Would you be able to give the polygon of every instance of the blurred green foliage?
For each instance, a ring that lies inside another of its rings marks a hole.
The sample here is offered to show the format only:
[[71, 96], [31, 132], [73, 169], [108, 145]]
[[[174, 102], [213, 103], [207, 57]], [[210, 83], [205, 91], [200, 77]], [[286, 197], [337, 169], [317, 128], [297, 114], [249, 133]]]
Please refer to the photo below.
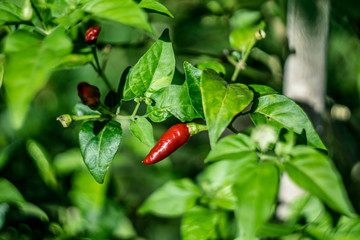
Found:
[[[174, 152], [169, 159], [151, 167], [140, 164], [150, 149], [125, 129], [122, 142], [103, 185], [99, 185], [92, 177], [84, 165], [79, 148], [78, 135], [80, 124], [75, 124], [64, 130], [55, 118], [59, 115], [72, 112], [75, 104], [79, 102], [75, 87], [80, 82], [85, 81], [98, 86], [105, 97], [106, 86], [89, 64], [80, 66], [90, 59], [79, 59], [75, 53], [72, 59], [63, 60], [72, 66], [78, 61], [80, 67], [59, 70], [53, 73], [44, 87], [36, 93], [21, 129], [13, 130], [11, 126], [10, 113], [5, 101], [5, 90], [1, 87], [0, 100], [0, 239], [152, 239], [157, 240], [180, 239], [180, 218], [165, 219], [138, 213], [138, 208], [152, 192], [170, 180], [188, 178], [193, 179], [205, 166], [204, 161], [210, 149], [207, 134], [194, 135], [181, 151]], [[174, 77], [184, 79], [183, 61], [188, 61], [194, 65], [208, 62], [229, 80], [233, 72], [233, 67], [227, 60], [223, 51], [230, 48], [229, 35], [232, 30], [248, 24], [259, 23], [261, 19], [265, 20], [266, 39], [259, 43], [249, 56], [247, 68], [239, 74], [242, 83], [266, 84], [281, 92], [282, 68], [288, 52], [285, 33], [286, 15], [286, 0], [258, 0], [254, 1], [236, 0], [160, 0], [170, 11], [175, 18], [149, 13], [149, 20], [153, 29], [153, 35], [131, 27], [102, 19], [94, 19], [69, 30], [75, 49], [80, 50], [83, 44], [82, 33], [90, 26], [96, 24], [101, 26], [102, 32], [98, 40], [101, 51], [100, 57], [108, 59], [106, 73], [112, 86], [116, 86], [124, 69], [128, 66], [133, 66], [165, 28], [169, 28], [175, 52], [177, 70]], [[342, 4], [332, 1], [328, 59], [328, 107], [327, 130], [325, 141], [343, 177], [355, 210], [360, 211], [360, 136], [360, 3], [355, 0], [347, 0]], [[325, 208], [316, 200], [306, 200], [303, 216], [312, 218], [313, 211]], [[177, 122], [174, 117], [162, 124], [154, 124], [155, 140], [170, 126]], [[66, 28], [77, 15], [79, 20], [84, 17], [83, 12], [73, 12], [70, 16], [57, 20]], [[210, 218], [202, 220], [212, 222], [212, 213], [200, 207], [186, 214], [201, 217], [208, 213]], [[330, 110], [340, 104], [351, 113], [348, 119]], [[4, 37], [7, 33], [6, 27], [0, 26], [0, 52], [6, 51]], [[28, 74], [29, 66], [18, 62], [17, 70]], [[0, 53], [0, 84], [3, 76], [3, 55]], [[130, 113], [136, 103], [126, 103], [123, 108]], [[209, 168], [199, 178], [215, 177]], [[135, 22], [135, 26], [141, 26], [150, 32], [148, 24]], [[323, 216], [322, 224], [332, 220], [330, 216]], [[48, 2], [55, 5], [62, 1], [53, 0]], [[127, 126], [130, 122], [124, 121], [121, 126]], [[215, 204], [232, 205], [221, 201]], [[339, 223], [349, 221], [343, 217]], [[20, 5], [25, 1], [15, 0]], [[19, 57], [23, 63], [27, 59]], [[220, 67], [215, 63], [221, 63], [224, 67]], [[241, 124], [248, 125], [246, 119]], [[185, 215], [185, 225], [189, 224]]]

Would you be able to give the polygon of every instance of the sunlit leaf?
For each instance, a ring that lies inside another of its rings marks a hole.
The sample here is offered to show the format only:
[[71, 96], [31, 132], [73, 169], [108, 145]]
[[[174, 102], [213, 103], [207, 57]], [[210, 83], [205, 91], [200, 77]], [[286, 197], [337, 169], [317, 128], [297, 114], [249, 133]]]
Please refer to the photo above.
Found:
[[133, 93], [138, 96], [145, 96], [149, 97], [153, 93], [157, 91], [162, 88], [166, 87], [170, 85], [174, 74], [175, 68], [175, 59], [173, 50], [171, 42], [169, 38], [169, 32], [167, 28], [161, 36], [144, 55], [143, 55], [132, 69], [130, 73], [129, 80], [129, 85]]
[[236, 208], [235, 212], [241, 236], [245, 239], [252, 239], [254, 238], [259, 227], [263, 225], [268, 220], [272, 214], [278, 190], [279, 180], [279, 172], [272, 162], [263, 162], [256, 166], [256, 165], [252, 168], [247, 169], [247, 171], [243, 171], [241, 176], [237, 181], [234, 187], [234, 191], [237, 198]]
[[181, 234], [183, 240], [205, 240], [210, 238], [215, 233], [216, 229], [216, 225], [218, 221], [219, 216], [219, 212], [202, 207], [196, 206], [185, 213], [182, 219], [181, 228]]
[[253, 92], [245, 85], [237, 83], [233, 84], [227, 84], [221, 77], [211, 70], [204, 70], [201, 79], [201, 90], [203, 99], [202, 99], [204, 108], [205, 118], [208, 126], [210, 142], [211, 146], [214, 147], [217, 140], [233, 118], [248, 106], [251, 102], [253, 98]]
[[211, 162], [220, 160], [231, 159], [240, 159], [245, 156], [249, 154], [254, 153], [256, 149], [255, 143], [248, 136], [244, 134], [239, 134], [235, 135], [232, 135], [222, 138], [213, 148], [209, 153], [204, 162]]
[[151, 213], [158, 216], [169, 217], [176, 217], [182, 215], [186, 211], [191, 208], [195, 205], [196, 199], [200, 197], [201, 193], [197, 186], [189, 179], [181, 179], [179, 180], [172, 180], [156, 190], [143, 204], [139, 209], [139, 213], [143, 214], [147, 213]]
[[130, 0], [86, 0], [83, 9], [88, 12], [92, 14], [96, 17], [112, 20], [117, 22], [131, 26], [140, 28], [145, 30], [149, 32], [152, 32], [151, 26], [148, 23], [146, 14], [134, 1]]
[[197, 113], [203, 118], [204, 116], [202, 102], [202, 98], [201, 94], [200, 83], [202, 71], [188, 63], [189, 62], [184, 62], [184, 66], [186, 82], [186, 87], [187, 85], [188, 89], [190, 100]]
[[174, 18], [174, 17], [170, 11], [162, 4], [160, 3], [156, 0], [142, 0], [138, 5], [139, 7], [151, 10], [168, 15], [169, 16], [172, 18]]
[[218, 73], [218, 74], [222, 74], [224, 75], [226, 74], [226, 70], [225, 68], [221, 63], [217, 62], [213, 62], [208, 61], [210, 62], [203, 62], [198, 64], [197, 67], [198, 69], [203, 70], [207, 69], [211, 69]]
[[293, 157], [290, 162], [285, 162], [285, 168], [291, 179], [298, 185], [316, 196], [326, 203], [331, 208], [343, 214], [350, 216], [352, 215], [353, 211], [352, 207], [347, 195], [339, 174], [327, 156], [312, 148], [304, 146], [296, 146], [291, 152]]
[[289, 98], [282, 95], [273, 94], [271, 95], [266, 95], [259, 98], [255, 103], [255, 108], [254, 112], [250, 114], [250, 116], [255, 125], [268, 124], [272, 125], [274, 127], [279, 131], [283, 128], [293, 131], [296, 133], [301, 135], [304, 130], [306, 135], [307, 142], [310, 146], [321, 149], [326, 149], [318, 135], [314, 129], [309, 119], [303, 110], [293, 101]]

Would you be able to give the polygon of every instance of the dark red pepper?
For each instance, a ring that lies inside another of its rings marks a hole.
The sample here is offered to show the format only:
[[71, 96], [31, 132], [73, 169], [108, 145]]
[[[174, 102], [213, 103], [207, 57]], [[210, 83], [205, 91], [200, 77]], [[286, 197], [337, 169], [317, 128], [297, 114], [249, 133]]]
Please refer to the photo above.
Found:
[[93, 45], [96, 44], [97, 39], [101, 29], [99, 26], [93, 26], [95, 27], [91, 27], [86, 31], [85, 35], [85, 39], [86, 41], [89, 45]]
[[162, 160], [178, 149], [180, 147], [186, 143], [191, 136], [200, 132], [201, 131], [207, 130], [207, 126], [194, 123], [190, 123], [186, 124], [179, 124], [175, 125], [169, 129], [164, 133], [156, 144], [142, 162], [145, 164], [153, 164], [158, 162]]
[[83, 104], [91, 107], [95, 107], [99, 105], [100, 99], [100, 93], [99, 89], [95, 86], [89, 84], [85, 82], [80, 82], [77, 87], [78, 91], [78, 95], [80, 98]]

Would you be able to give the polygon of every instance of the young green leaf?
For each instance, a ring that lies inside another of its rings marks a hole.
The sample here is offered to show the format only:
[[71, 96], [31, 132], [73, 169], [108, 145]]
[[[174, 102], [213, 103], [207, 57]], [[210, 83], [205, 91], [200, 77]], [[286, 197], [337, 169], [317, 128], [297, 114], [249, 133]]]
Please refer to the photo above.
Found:
[[195, 206], [184, 214], [181, 225], [181, 234], [183, 240], [206, 240], [211, 238], [216, 232], [216, 227], [220, 213], [213, 210], [210, 210], [206, 208], [198, 206]]
[[286, 172], [287, 172], [292, 180], [301, 187], [308, 191], [322, 200], [331, 208], [343, 214], [350, 216], [352, 215], [353, 211], [351, 204], [348, 198], [340, 176], [332, 164], [330, 159], [327, 156], [312, 148], [304, 146], [297, 146], [292, 149], [291, 154], [293, 157], [290, 161], [284, 163]]
[[293, 131], [298, 134], [300, 134], [305, 130], [308, 145], [317, 148], [326, 150], [326, 148], [322, 142], [304, 111], [293, 101], [289, 98], [282, 95], [273, 94], [271, 95], [266, 95], [259, 98], [255, 104], [255, 108], [254, 112], [250, 114], [250, 116], [255, 125], [259, 125], [267, 123], [275, 127], [279, 132], [283, 128]]
[[129, 85], [133, 93], [137, 96], [145, 96], [149, 97], [153, 93], [157, 91], [162, 88], [166, 87], [170, 85], [175, 71], [175, 59], [173, 50], [171, 42], [169, 38], [169, 30], [165, 29], [161, 36], [144, 55], [143, 55], [132, 69], [130, 73], [129, 80]]
[[172, 18], [174, 18], [174, 17], [170, 11], [162, 4], [155, 0], [142, 0], [138, 5], [139, 7], [147, 9], [156, 11], [157, 12], [165, 14]]
[[[9, 35], [6, 39], [4, 50], [6, 57], [4, 80], [6, 95], [7, 100], [12, 120], [13, 126], [17, 128], [21, 127], [27, 113], [31, 101], [39, 90], [45, 85], [48, 78], [53, 69], [61, 62], [61, 58], [71, 52], [72, 47], [72, 43], [65, 33], [64, 28], [57, 28], [42, 41], [37, 35], [24, 30], [18, 30]], [[19, 71], [20, 66], [27, 66], [23, 68]]]
[[153, 193], [150, 196], [143, 204], [139, 209], [139, 213], [143, 214], [147, 213], [151, 213], [158, 216], [169, 217], [177, 217], [181, 215], [189, 209], [193, 207], [196, 201], [201, 195], [201, 193], [197, 186], [189, 179], [185, 179], [175, 180], [168, 182]]
[[255, 143], [251, 140], [249, 136], [240, 133], [235, 135], [231, 135], [223, 138], [219, 141], [209, 153], [205, 160], [206, 163], [211, 162], [228, 159], [240, 159], [245, 156], [249, 154], [254, 153], [256, 149]]
[[253, 98], [253, 92], [245, 85], [237, 83], [233, 84], [227, 84], [221, 77], [211, 70], [204, 70], [201, 79], [201, 89], [203, 100], [202, 98], [204, 109], [205, 117], [208, 127], [211, 147], [214, 147], [217, 140], [225, 129], [235, 116], [247, 107], [251, 102]]
[[278, 170], [272, 162], [263, 162], [253, 168], [243, 172], [242, 176], [237, 181], [234, 186], [234, 191], [237, 198], [236, 208], [235, 212], [241, 236], [245, 239], [254, 239], [257, 230], [271, 217], [274, 205], [278, 191], [279, 179], [279, 174]]
[[147, 15], [134, 1], [130, 0], [120, 0], [122, 1], [114, 0], [87, 0], [84, 6], [83, 5], [83, 10], [90, 13], [95, 17], [100, 18], [111, 20], [127, 25], [143, 29], [149, 32], [152, 32], [152, 29], [147, 20]]
[[238, 179], [242, 178], [243, 172], [256, 167], [258, 160], [257, 154], [254, 152], [250, 152], [246, 155], [240, 156], [236, 159], [218, 161], [208, 166], [200, 176], [199, 174], [198, 180], [200, 187], [206, 192], [210, 199], [210, 202], [221, 208], [228, 210], [234, 210], [235, 206], [236, 198], [232, 187], [237, 180]]
[[255, 26], [246, 26], [239, 28], [234, 29], [230, 34], [229, 38], [230, 42], [230, 45], [244, 54], [248, 54], [249, 52], [255, 44], [257, 40], [256, 36], [256, 32], [260, 30], [263, 30], [265, 26], [265, 22], [261, 22], [259, 25]]
[[122, 134], [122, 131], [120, 123], [114, 121], [104, 122], [98, 122], [88, 121], [83, 123], [80, 129], [79, 135], [80, 147], [82, 155], [84, 159], [85, 164], [96, 181], [103, 184], [105, 175], [119, 147]]
[[204, 118], [203, 108], [202, 103], [202, 98], [201, 94], [200, 83], [202, 71], [196, 68], [189, 63], [188, 62], [184, 62], [184, 66], [186, 81], [186, 86], [187, 84], [190, 100], [194, 108], [198, 114]]
[[147, 111], [151, 120], [155, 122], [159, 122], [163, 121], [172, 115], [173, 115], [181, 121], [183, 122], [192, 120], [196, 118], [202, 118], [195, 110], [191, 102], [189, 95], [187, 86], [181, 85], [172, 85], [161, 89], [150, 96], [155, 102], [155, 106], [148, 106]]
[[153, 133], [153, 128], [150, 122], [144, 117], [138, 117], [136, 120], [131, 122], [129, 128], [130, 130], [134, 135], [136, 137], [144, 144], [150, 147], [153, 147], [155, 144]]

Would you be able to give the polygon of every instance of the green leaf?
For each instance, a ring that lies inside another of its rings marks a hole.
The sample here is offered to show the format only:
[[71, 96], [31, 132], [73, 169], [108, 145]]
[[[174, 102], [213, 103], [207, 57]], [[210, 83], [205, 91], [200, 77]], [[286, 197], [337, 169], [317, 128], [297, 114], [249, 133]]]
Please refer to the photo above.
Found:
[[249, 52], [255, 44], [257, 40], [255, 35], [257, 31], [265, 29], [264, 28], [266, 23], [262, 22], [259, 25], [255, 26], [246, 26], [239, 28], [234, 29], [230, 34], [229, 38], [230, 42], [230, 45], [234, 48], [240, 51], [244, 54], [248, 54]]
[[81, 149], [75, 148], [71, 148], [73, 149], [69, 149], [64, 152], [60, 153], [55, 156], [53, 164], [55, 169], [56, 169], [56, 172], [62, 175], [66, 175], [70, 174], [75, 171], [83, 168], [84, 167], [82, 157], [80, 150]]
[[[54, 68], [61, 62], [61, 58], [71, 52], [72, 44], [62, 28], [57, 28], [42, 41], [37, 35], [23, 30], [16, 31], [9, 35], [6, 39], [4, 50], [6, 57], [4, 81], [6, 97], [12, 120], [13, 126], [17, 128], [21, 127], [29, 107], [31, 101], [39, 90], [45, 85], [48, 78]], [[25, 68], [20, 66], [27, 66]]]
[[203, 70], [207, 69], [211, 69], [218, 73], [218, 74], [222, 74], [224, 75], [226, 74], [226, 70], [224, 66], [220, 63], [218, 62], [210, 61], [208, 62], [203, 62], [198, 64], [197, 67], [198, 69]]
[[132, 92], [130, 85], [130, 73], [132, 72], [133, 68], [131, 68], [127, 71], [129, 72], [124, 76], [124, 72], [122, 76], [123, 77], [125, 77], [125, 85], [123, 91], [123, 96], [122, 100], [124, 101], [128, 101], [133, 99], [137, 96]]
[[170, 85], [175, 71], [175, 59], [173, 50], [172, 45], [169, 38], [169, 32], [167, 28], [161, 36], [152, 46], [139, 60], [133, 68], [130, 73], [129, 80], [129, 85], [133, 93], [137, 96], [144, 96], [149, 97], [153, 93], [157, 91], [162, 88], [166, 87]]
[[149, 32], [152, 32], [151, 26], [149, 24], [147, 20], [147, 15], [134, 1], [130, 0], [86, 0], [86, 2], [82, 9], [90, 13], [95, 17], [111, 20], [124, 24], [135, 27], [143, 29]]
[[255, 143], [251, 140], [249, 136], [240, 133], [235, 135], [231, 135], [223, 138], [219, 141], [209, 153], [205, 160], [206, 163], [211, 162], [228, 159], [240, 159], [245, 156], [249, 154], [254, 153], [256, 149]]
[[160, 13], [166, 14], [167, 15], [172, 18], [174, 18], [174, 17], [170, 11], [162, 4], [155, 0], [142, 0], [138, 5], [139, 7], [156, 11]]
[[255, 125], [265, 124], [269, 124], [275, 127], [279, 132], [283, 128], [293, 131], [298, 134], [300, 134], [305, 130], [307, 140], [307, 144], [313, 147], [326, 150], [326, 148], [322, 142], [318, 135], [314, 129], [310, 121], [305, 113], [296, 103], [286, 96], [273, 94], [274, 95], [266, 95], [259, 98], [255, 104], [255, 108], [254, 112], [250, 114], [250, 116]]
[[253, 98], [253, 92], [245, 85], [237, 83], [233, 84], [227, 84], [221, 77], [211, 70], [204, 70], [201, 79], [201, 88], [205, 117], [208, 127], [211, 147], [214, 147], [217, 140], [225, 129], [235, 116], [247, 107], [251, 102]]
[[256, 152], [250, 152], [246, 155], [240, 156], [236, 159], [218, 161], [208, 166], [200, 176], [199, 174], [198, 180], [199, 184], [204, 191], [210, 199], [211, 203], [215, 204], [217, 206], [227, 210], [234, 210], [235, 206], [236, 198], [232, 187], [235, 182], [240, 178], [242, 178], [243, 172], [253, 168], [257, 166], [258, 158]]
[[77, 103], [77, 105], [76, 103], [73, 109], [73, 113], [77, 116], [94, 115], [100, 115], [101, 113], [99, 111], [93, 110], [87, 106], [81, 103]]
[[278, 191], [279, 179], [279, 172], [272, 162], [263, 162], [256, 166], [241, 173], [243, 173], [234, 186], [234, 191], [237, 198], [236, 209], [236, 216], [240, 230], [240, 235], [245, 239], [252, 239], [255, 235], [258, 228], [264, 224], [270, 217], [274, 209], [274, 205]]
[[45, 184], [54, 189], [58, 188], [58, 183], [56, 177], [53, 167], [51, 166], [50, 159], [47, 152], [45, 151], [44, 147], [39, 144], [39, 143], [31, 139], [27, 141], [26, 146], [27, 151], [33, 160], [38, 170], [40, 175], [45, 183]]
[[352, 215], [353, 211], [351, 204], [346, 194], [346, 192], [340, 176], [331, 162], [331, 161], [327, 156], [312, 148], [304, 146], [296, 146], [291, 152], [292, 157], [291, 161], [284, 163], [285, 169], [293, 181], [301, 187], [313, 194], [326, 203], [331, 208], [343, 214], [350, 216]]
[[20, 7], [19, 7], [15, 4], [11, 2], [2, 2], [4, 1], [0, 2], [0, 23], [10, 22], [14, 23], [17, 22], [21, 22], [22, 15], [22, 11]]
[[68, 54], [60, 59], [59, 66], [58, 64], [57, 69], [71, 69], [80, 67], [92, 61], [93, 59], [93, 55], [91, 54]]
[[259, 227], [259, 228], [257, 231], [257, 236], [272, 238], [284, 236], [292, 234], [292, 233], [297, 231], [301, 231], [302, 229], [301, 227], [297, 227], [283, 224], [273, 223], [267, 223], [263, 225]]
[[0, 88], [2, 87], [4, 76], [5, 69], [4, 67], [5, 61], [4, 57], [5, 58], [3, 54], [0, 54]]
[[219, 216], [219, 212], [202, 207], [197, 206], [187, 211], [182, 218], [181, 229], [182, 240], [206, 240], [213, 236], [216, 232], [216, 227], [218, 220]]
[[134, 135], [136, 137], [144, 144], [150, 147], [153, 147], [155, 144], [153, 133], [153, 128], [150, 122], [144, 117], [138, 117], [136, 120], [131, 122], [129, 128], [130, 130]]
[[260, 96], [272, 94], [277, 94], [278, 92], [272, 88], [266, 85], [253, 84], [249, 84], [251, 85], [248, 85], [251, 90], [252, 90]]
[[201, 94], [200, 83], [202, 71], [196, 68], [189, 63], [188, 62], [184, 62], [184, 66], [186, 81], [186, 86], [187, 84], [190, 100], [194, 108], [198, 114], [204, 118], [203, 108], [202, 103], [202, 98]]
[[191, 102], [189, 95], [187, 86], [181, 85], [170, 85], [169, 87], [163, 88], [156, 92], [151, 95], [151, 99], [155, 100], [155, 106], [148, 106], [147, 111], [151, 120], [155, 122], [160, 122], [165, 120], [172, 115], [173, 115], [181, 121], [183, 122], [190, 121], [196, 118], [202, 118], [195, 110]]
[[67, 15], [54, 19], [54, 22], [62, 26], [66, 29], [68, 29], [73, 26], [80, 22], [84, 17], [85, 13], [84, 10], [80, 9], [77, 9]]
[[177, 217], [181, 215], [189, 209], [193, 207], [196, 201], [201, 195], [201, 193], [197, 186], [189, 179], [185, 179], [175, 180], [168, 182], [153, 193], [150, 196], [143, 204], [138, 211], [142, 214], [151, 213], [158, 216], [167, 217]]
[[80, 129], [79, 135], [80, 147], [83, 158], [86, 165], [92, 175], [97, 182], [103, 183], [105, 175], [119, 147], [122, 134], [122, 131], [120, 123], [114, 121], [104, 122], [95, 122], [89, 121], [83, 123]]
[[0, 194], [0, 203], [7, 203], [22, 204], [26, 203], [26, 201], [18, 190], [12, 183], [7, 180], [3, 178], [0, 178], [0, 192], [3, 194]]

